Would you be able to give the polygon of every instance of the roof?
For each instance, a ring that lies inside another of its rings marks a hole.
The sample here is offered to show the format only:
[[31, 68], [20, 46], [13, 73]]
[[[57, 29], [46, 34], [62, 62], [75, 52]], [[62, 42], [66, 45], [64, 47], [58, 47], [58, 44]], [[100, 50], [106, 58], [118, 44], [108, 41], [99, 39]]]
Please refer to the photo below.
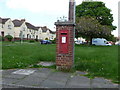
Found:
[[57, 32], [49, 30], [51, 34], [55, 34]]
[[35, 30], [38, 30], [38, 28], [31, 24], [27, 22], [26, 23], [27, 28]]
[[47, 32], [45, 31], [49, 30], [51, 34], [55, 34], [57, 32], [52, 31], [48, 28], [45, 26], [40, 28], [42, 29], [42, 32]]
[[45, 32], [49, 29], [45, 26], [43, 27], [41, 27], [43, 33], [44, 32]]
[[19, 27], [24, 23], [21, 21], [16, 19], [11, 22], [13, 22], [15, 27]]
[[40, 27], [36, 27], [36, 29], [42, 28]]
[[10, 19], [11, 18], [2, 18], [2, 24], [6, 24], [4, 23]]
[[0, 16], [0, 23], [2, 23], [2, 18]]

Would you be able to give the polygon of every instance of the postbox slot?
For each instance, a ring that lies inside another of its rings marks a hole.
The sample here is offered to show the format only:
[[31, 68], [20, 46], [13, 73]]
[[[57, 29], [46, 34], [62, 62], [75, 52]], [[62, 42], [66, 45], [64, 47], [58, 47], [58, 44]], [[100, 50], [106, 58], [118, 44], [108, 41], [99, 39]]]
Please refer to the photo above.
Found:
[[61, 33], [61, 35], [67, 35], [67, 33]]

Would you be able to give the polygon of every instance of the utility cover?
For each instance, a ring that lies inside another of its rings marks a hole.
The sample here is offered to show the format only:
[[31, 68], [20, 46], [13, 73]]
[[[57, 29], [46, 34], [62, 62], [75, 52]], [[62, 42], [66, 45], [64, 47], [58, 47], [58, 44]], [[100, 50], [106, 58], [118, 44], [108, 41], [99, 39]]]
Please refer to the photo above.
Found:
[[35, 70], [29, 70], [22, 69], [18, 70], [12, 73], [14, 74], [18, 74], [25, 75], [29, 75], [35, 72]]

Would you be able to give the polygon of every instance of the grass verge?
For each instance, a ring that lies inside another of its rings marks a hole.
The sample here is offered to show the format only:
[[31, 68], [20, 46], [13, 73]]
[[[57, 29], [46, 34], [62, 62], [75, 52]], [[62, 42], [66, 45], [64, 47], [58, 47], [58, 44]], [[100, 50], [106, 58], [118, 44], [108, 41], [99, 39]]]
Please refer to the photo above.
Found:
[[[118, 46], [92, 46], [76, 45], [75, 48], [75, 65], [74, 69], [77, 70], [89, 72], [88, 77], [92, 77], [96, 76], [103, 77], [110, 79], [112, 79], [114, 83], [115, 82], [120, 83], [118, 80]], [[38, 43], [21, 43], [23, 44], [17, 43], [8, 43], [6, 42], [2, 44], [2, 62], [2, 67], [3, 69], [20, 68], [26, 68], [30, 66], [31, 65], [33, 65], [33, 67], [40, 67], [35, 65], [41, 61], [50, 61], [55, 62], [55, 55], [56, 45], [41, 45]], [[51, 67], [54, 68], [55, 68], [55, 66]]]

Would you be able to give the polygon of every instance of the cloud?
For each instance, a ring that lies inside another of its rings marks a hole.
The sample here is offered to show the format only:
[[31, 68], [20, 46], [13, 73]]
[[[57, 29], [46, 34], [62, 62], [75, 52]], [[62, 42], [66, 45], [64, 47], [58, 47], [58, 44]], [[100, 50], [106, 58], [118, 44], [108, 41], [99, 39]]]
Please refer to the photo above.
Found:
[[27, 10], [34, 13], [45, 12], [50, 12], [48, 13], [53, 12], [51, 13], [56, 12], [61, 12], [61, 13], [68, 9], [68, 0], [6, 0], [6, 4], [8, 8], [15, 9], [22, 9]]

